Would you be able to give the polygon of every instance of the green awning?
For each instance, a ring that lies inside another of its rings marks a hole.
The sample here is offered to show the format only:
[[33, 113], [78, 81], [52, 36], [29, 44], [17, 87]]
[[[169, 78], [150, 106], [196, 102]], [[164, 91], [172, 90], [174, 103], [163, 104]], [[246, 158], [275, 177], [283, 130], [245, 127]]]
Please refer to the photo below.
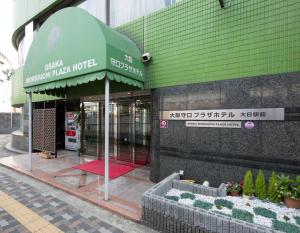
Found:
[[24, 67], [23, 76], [23, 86], [26, 92], [45, 93], [53, 95], [64, 96], [66, 89], [70, 90], [74, 87], [96, 81], [102, 80], [106, 77], [118, 83], [127, 84], [122, 86], [123, 91], [127, 91], [126, 87], [131, 85], [130, 90], [134, 87], [142, 89], [145, 81], [144, 66], [140, 59], [141, 54], [137, 46], [130, 40], [107, 26], [84, 10], [74, 7], [69, 7], [61, 10], [51, 16], [42, 26], [36, 35], [29, 50]]

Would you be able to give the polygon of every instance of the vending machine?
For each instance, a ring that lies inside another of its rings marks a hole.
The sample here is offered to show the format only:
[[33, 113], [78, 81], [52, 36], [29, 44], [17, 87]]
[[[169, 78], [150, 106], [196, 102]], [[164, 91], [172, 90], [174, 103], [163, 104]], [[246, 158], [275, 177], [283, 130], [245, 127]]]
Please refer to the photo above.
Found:
[[65, 149], [77, 151], [80, 147], [80, 126], [78, 123], [79, 112], [66, 112], [65, 125]]

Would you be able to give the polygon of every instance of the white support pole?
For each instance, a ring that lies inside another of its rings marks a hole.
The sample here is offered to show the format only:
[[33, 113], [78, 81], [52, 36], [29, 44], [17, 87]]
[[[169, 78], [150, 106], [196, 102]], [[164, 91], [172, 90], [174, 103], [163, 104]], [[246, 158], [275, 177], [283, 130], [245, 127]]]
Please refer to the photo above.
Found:
[[105, 79], [105, 186], [104, 191], [105, 189], [105, 195], [104, 200], [107, 201], [108, 201], [109, 191], [109, 90], [109, 79], [107, 76]]
[[28, 139], [29, 145], [28, 150], [29, 148], [29, 171], [32, 171], [32, 94], [30, 91], [28, 94], [28, 100], [29, 106], [28, 113], [29, 117], [28, 128], [28, 133], [29, 137]]

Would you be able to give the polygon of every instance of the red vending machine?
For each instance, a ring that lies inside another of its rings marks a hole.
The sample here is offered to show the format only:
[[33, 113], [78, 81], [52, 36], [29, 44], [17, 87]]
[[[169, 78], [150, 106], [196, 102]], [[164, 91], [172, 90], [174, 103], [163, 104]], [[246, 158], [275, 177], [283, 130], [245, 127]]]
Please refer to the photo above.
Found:
[[79, 112], [66, 112], [65, 129], [65, 149], [77, 151], [80, 147], [80, 127], [78, 123]]

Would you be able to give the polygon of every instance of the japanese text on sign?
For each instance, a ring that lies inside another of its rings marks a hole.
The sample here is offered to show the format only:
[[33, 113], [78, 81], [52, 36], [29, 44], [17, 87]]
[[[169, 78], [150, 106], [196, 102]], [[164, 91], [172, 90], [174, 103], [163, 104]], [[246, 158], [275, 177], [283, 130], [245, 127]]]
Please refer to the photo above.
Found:
[[194, 110], [172, 111], [161, 111], [160, 115], [161, 119], [170, 120], [284, 120], [284, 108], [262, 108], [260, 109], [238, 109], [204, 110]]
[[[112, 66], [125, 71], [132, 73], [141, 77], [143, 77], [143, 73], [142, 70], [133, 67], [133, 66], [126, 63], [118, 60], [114, 58], [110, 58], [111, 64]], [[132, 57], [128, 56], [124, 58], [127, 62], [132, 63]]]

